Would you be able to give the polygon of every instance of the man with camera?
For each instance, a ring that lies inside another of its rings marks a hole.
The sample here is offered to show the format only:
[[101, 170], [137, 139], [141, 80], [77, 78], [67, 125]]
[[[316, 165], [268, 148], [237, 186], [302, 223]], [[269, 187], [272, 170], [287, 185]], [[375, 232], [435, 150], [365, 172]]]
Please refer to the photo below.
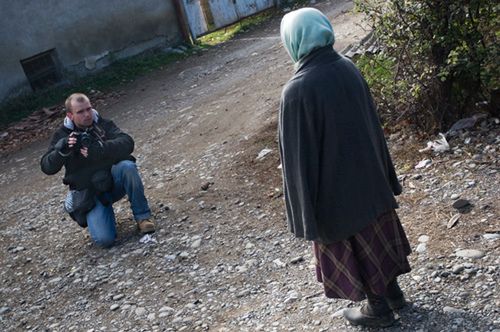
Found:
[[64, 166], [66, 171], [62, 182], [70, 187], [64, 205], [65, 209], [81, 227], [88, 227], [91, 238], [97, 244], [104, 247], [108, 247], [112, 245], [116, 237], [116, 223], [112, 204], [127, 195], [140, 233], [151, 233], [155, 231], [155, 226], [151, 220], [151, 212], [146, 198], [144, 194], [144, 188], [135, 163], [135, 159], [131, 154], [134, 148], [134, 141], [129, 135], [123, 132], [115, 125], [113, 121], [102, 118], [92, 107], [89, 99], [86, 95], [79, 93], [74, 93], [67, 98], [65, 105], [67, 113], [63, 124], [54, 134], [48, 150], [41, 159], [41, 170], [48, 175], [56, 174]]

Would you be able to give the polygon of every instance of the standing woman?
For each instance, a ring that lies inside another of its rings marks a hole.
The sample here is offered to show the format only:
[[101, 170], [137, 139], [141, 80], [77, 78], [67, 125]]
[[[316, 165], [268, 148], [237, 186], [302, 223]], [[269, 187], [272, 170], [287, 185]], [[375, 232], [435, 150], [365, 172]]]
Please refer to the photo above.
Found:
[[353, 63], [333, 50], [334, 38], [333, 28], [325, 15], [313, 8], [303, 8], [284, 15], [281, 24], [281, 39], [295, 65], [296, 72], [283, 89], [280, 106], [279, 129], [280, 156], [283, 168], [284, 191], [289, 228], [295, 236], [312, 241], [317, 263], [316, 268], [317, 280], [323, 283], [326, 297], [360, 301], [367, 297], [367, 304], [360, 308], [344, 310], [344, 316], [351, 324], [378, 327], [391, 326], [395, 321], [393, 310], [402, 308], [406, 303], [403, 293], [397, 284], [397, 276], [411, 271], [407, 258], [411, 250], [402, 226], [394, 209], [398, 207], [394, 195], [400, 194], [401, 190], [369, 89], [363, 77]]

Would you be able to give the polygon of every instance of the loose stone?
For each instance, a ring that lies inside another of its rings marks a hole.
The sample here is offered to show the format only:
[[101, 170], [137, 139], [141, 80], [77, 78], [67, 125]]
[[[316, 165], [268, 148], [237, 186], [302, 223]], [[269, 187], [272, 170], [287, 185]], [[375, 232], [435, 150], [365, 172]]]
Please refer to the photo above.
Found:
[[445, 306], [443, 309], [443, 310], [445, 313], [454, 314], [464, 314], [465, 312], [465, 310], [454, 308], [449, 306]]
[[453, 265], [452, 272], [454, 274], [459, 274], [466, 268], [462, 265], [455, 265], [454, 267]]
[[147, 312], [145, 308], [139, 307], [135, 309], [135, 314], [138, 316], [142, 316], [146, 314]]
[[490, 241], [496, 240], [500, 238], [500, 234], [496, 233], [487, 233], [483, 235], [483, 239], [484, 238], [488, 240], [492, 240]]
[[469, 206], [470, 204], [471, 203], [467, 200], [465, 199], [460, 199], [456, 201], [455, 201], [452, 206], [456, 209], [458, 210], [463, 209]]
[[125, 297], [125, 295], [123, 294], [120, 294], [113, 296], [113, 300], [116, 301], [118, 301]]
[[423, 235], [418, 238], [418, 242], [424, 243], [429, 241], [429, 236], [425, 235]]
[[10, 310], [10, 308], [8, 307], [4, 307], [0, 308], [0, 315], [2, 315], [9, 312]]
[[421, 243], [417, 246], [416, 251], [419, 253], [425, 253], [427, 250], [426, 243]]
[[456, 252], [456, 255], [459, 257], [468, 258], [477, 259], [481, 258], [485, 256], [485, 253], [479, 250], [471, 249], [463, 249], [465, 250], [460, 250]]

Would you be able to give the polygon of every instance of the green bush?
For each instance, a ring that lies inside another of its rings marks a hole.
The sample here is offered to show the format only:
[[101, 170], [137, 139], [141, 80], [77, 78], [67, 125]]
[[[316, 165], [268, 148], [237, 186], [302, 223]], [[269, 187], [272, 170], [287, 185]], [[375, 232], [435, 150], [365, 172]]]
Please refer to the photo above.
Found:
[[495, 1], [485, 0], [446, 0], [438, 1], [416, 0], [356, 0], [356, 7], [366, 14], [383, 49], [382, 53], [364, 62], [376, 61], [376, 65], [361, 66], [364, 73], [369, 79], [376, 98], [383, 108], [397, 118], [408, 120], [429, 132], [446, 129], [453, 121], [469, 115], [485, 105], [494, 113], [498, 113], [499, 82], [498, 47], [499, 25], [498, 12], [500, 7]]

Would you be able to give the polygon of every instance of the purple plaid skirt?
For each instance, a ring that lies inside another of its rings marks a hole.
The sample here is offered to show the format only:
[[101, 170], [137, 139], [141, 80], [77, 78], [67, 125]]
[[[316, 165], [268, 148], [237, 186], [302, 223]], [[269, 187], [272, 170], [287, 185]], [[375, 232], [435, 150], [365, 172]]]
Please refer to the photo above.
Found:
[[348, 299], [354, 301], [359, 301], [365, 299], [365, 289], [369, 289], [373, 293], [379, 295], [385, 295], [388, 283], [401, 274], [411, 271], [407, 257], [412, 252], [409, 243], [395, 210], [379, 216], [376, 221], [348, 239], [331, 244], [324, 244], [313, 242], [313, 248], [316, 259], [316, 273], [318, 281], [323, 283], [326, 297]]

